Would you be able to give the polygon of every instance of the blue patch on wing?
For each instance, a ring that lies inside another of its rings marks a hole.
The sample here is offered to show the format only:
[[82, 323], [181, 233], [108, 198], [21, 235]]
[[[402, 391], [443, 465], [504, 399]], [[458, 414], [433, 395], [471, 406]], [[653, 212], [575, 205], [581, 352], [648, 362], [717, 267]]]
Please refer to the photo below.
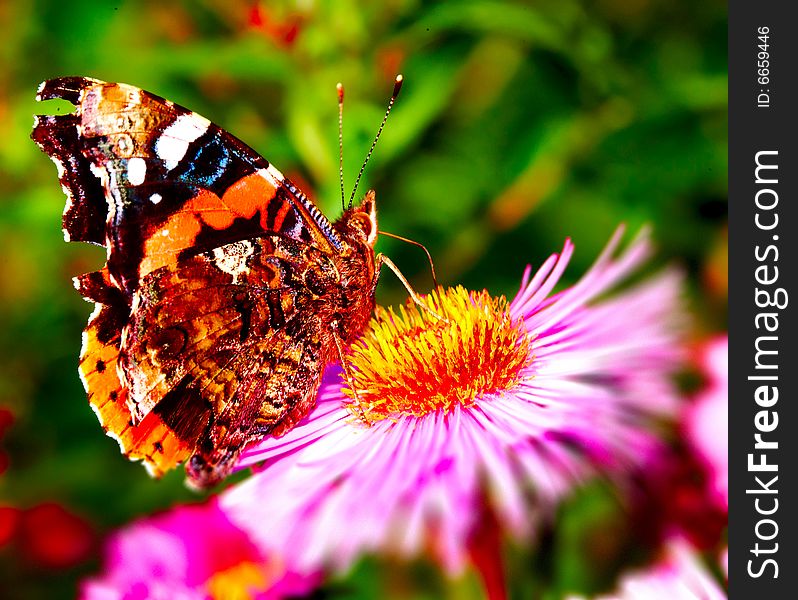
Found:
[[231, 165], [231, 150], [218, 133], [209, 137], [203, 136], [188, 146], [186, 154], [176, 169], [174, 174], [179, 180], [211, 190], [217, 193], [222, 192], [226, 189], [226, 185], [219, 190], [220, 182], [225, 181], [231, 183], [240, 178], [245, 170], [246, 162], [239, 157], [238, 168], [232, 169], [238, 173], [232, 174], [228, 172]]

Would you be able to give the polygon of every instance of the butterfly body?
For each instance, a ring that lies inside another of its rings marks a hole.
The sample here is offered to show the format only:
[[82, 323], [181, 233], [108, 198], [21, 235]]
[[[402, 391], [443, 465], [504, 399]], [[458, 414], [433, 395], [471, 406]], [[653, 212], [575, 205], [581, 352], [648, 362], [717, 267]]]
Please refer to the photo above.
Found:
[[323, 371], [364, 330], [374, 306], [374, 292], [379, 273], [373, 250], [377, 234], [374, 192], [331, 224], [302, 192], [252, 149], [202, 117], [138, 88], [83, 78], [61, 78], [42, 83], [38, 99], [64, 98], [77, 106], [74, 114], [38, 117], [31, 137], [55, 161], [67, 200], [63, 220], [65, 239], [104, 245], [108, 259], [103, 269], [76, 278], [76, 288], [96, 306], [85, 331], [80, 370], [91, 404], [108, 434], [117, 439], [123, 451], [157, 475], [185, 460], [190, 481], [198, 486], [212, 485], [228, 474], [242, 448], [266, 435], [279, 435], [300, 420], [313, 405]]

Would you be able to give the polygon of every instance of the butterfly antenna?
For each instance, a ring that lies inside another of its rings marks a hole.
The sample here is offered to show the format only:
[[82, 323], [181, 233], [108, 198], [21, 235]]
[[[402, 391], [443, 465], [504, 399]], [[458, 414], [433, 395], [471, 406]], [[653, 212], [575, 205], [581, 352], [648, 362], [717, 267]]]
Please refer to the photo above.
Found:
[[342, 210], [346, 211], [343, 168], [343, 135], [342, 131], [343, 123], [343, 113], [344, 91], [343, 84], [339, 82], [336, 87], [338, 96], [338, 127], [339, 149], [339, 177], [341, 194]]
[[352, 193], [349, 200], [349, 208], [352, 207], [358, 185], [367, 164], [372, 154], [378, 140], [382, 132], [389, 115], [402, 86], [403, 77], [400, 73], [396, 77], [392, 95], [390, 99], [384, 116], [381, 124], [358, 174]]
[[422, 244], [413, 240], [394, 234], [383, 231], [379, 231], [379, 235], [383, 235], [389, 237], [420, 247], [425, 253], [429, 261], [434, 288], [438, 289], [438, 284], [435, 271], [433, 260], [427, 248]]

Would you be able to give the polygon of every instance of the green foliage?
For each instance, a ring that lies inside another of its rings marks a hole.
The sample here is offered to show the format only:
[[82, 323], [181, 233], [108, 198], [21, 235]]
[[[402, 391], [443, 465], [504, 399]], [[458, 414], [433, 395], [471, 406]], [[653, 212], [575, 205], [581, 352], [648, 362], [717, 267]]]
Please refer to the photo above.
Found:
[[[81, 330], [91, 309], [73, 291], [69, 277], [102, 265], [101, 250], [63, 242], [59, 220], [64, 201], [53, 166], [28, 138], [34, 112], [70, 110], [62, 104], [37, 105], [33, 100], [39, 80], [76, 74], [135, 84], [196, 110], [245, 140], [290, 176], [302, 181], [327, 215], [339, 212], [336, 81], [345, 83], [345, 180], [349, 191], [383, 113], [396, 71], [404, 73], [405, 86], [357, 194], [376, 188], [382, 228], [426, 244], [435, 259], [439, 280], [512, 295], [527, 264], [538, 265], [570, 235], [578, 249], [567, 276], [573, 279], [583, 272], [621, 221], [634, 231], [650, 223], [664, 259], [679, 263], [688, 273], [697, 314], [696, 335], [725, 327], [726, 119], [726, 8], [723, 2], [693, 3], [553, 0], [533, 3], [492, 0], [425, 2], [419, 0], [286, 2], [261, 4], [268, 25], [254, 26], [250, 1], [114, 2], [10, 0], [0, 12], [4, 40], [0, 60], [0, 320], [0, 405], [11, 408], [16, 420], [3, 442], [12, 464], [0, 478], [0, 504], [24, 507], [46, 500], [58, 501], [89, 520], [99, 533], [196, 496], [184, 488], [179, 472], [153, 482], [139, 465], [128, 463], [98, 427], [76, 373]], [[550, 543], [551, 557], [518, 550], [510, 561], [513, 597], [554, 597], [561, 591], [591, 591], [607, 584], [579, 547], [577, 532], [617, 521], [619, 508], [599, 492], [564, 514], [562, 537]], [[0, 579], [12, 581], [22, 597], [70, 597], [82, 569], [40, 573], [18, 568], [17, 558], [0, 551]], [[399, 567], [368, 560], [347, 577], [328, 586], [330, 598], [380, 597]], [[480, 598], [477, 576], [423, 585], [430, 567], [404, 567], [405, 598]], [[427, 262], [417, 248], [384, 238], [379, 249], [391, 256], [421, 292], [431, 285]], [[403, 302], [403, 289], [388, 272], [381, 282], [377, 300], [383, 303]], [[291, 23], [297, 26], [295, 40], [286, 42]]]

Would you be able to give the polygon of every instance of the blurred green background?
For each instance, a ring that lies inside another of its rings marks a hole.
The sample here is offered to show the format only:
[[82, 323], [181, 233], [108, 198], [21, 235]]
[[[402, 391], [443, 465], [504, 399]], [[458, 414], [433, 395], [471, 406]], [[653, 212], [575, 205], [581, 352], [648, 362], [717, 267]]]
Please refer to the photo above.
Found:
[[[34, 98], [40, 80], [65, 75], [83, 75], [140, 86], [203, 114], [255, 148], [308, 192], [330, 218], [339, 215], [336, 82], [345, 83], [345, 180], [349, 191], [380, 120], [397, 72], [404, 73], [405, 85], [357, 194], [376, 188], [381, 228], [425, 243], [434, 257], [439, 281], [513, 295], [527, 263], [537, 265], [571, 236], [578, 250], [566, 276], [572, 280], [583, 273], [621, 221], [633, 231], [651, 223], [659, 250], [657, 263], [676, 262], [688, 273], [693, 341], [726, 327], [727, 118], [726, 3], [719, 1], [616, 0], [519, 2], [492, 0], [424, 2], [418, 0], [255, 2], [214, 0], [118, 2], [5, 0], [0, 6], [0, 261], [0, 405], [5, 410], [0, 433], [0, 597], [71, 598], [79, 578], [97, 570], [103, 535], [139, 516], [198, 496], [184, 488], [180, 471], [153, 482], [139, 464], [129, 464], [98, 426], [76, 372], [81, 333], [91, 308], [72, 289], [70, 277], [102, 266], [103, 249], [63, 242], [60, 223], [64, 200], [53, 165], [29, 139], [33, 113], [70, 110], [65, 104], [38, 106]], [[555, 597], [564, 590], [590, 591], [606, 586], [620, 550], [605, 547], [605, 565], [598, 564], [586, 539], [598, 529], [621, 527], [617, 501], [600, 486], [585, 492], [564, 509], [563, 526], [541, 542], [543, 550], [510, 551], [513, 597]], [[330, 584], [325, 591], [335, 598], [372, 598], [397, 590], [396, 598], [480, 598], [476, 577], [446, 583], [429, 564], [387, 568], [384, 562], [367, 558], [353, 573]], [[428, 263], [419, 249], [383, 237], [377, 248], [392, 257], [420, 292], [431, 287]], [[389, 272], [377, 291], [381, 304], [402, 302], [406, 294]], [[66, 536], [65, 551], [52, 557], [36, 545], [41, 531]], [[84, 541], [81, 552], [70, 550], [70, 535]]]

